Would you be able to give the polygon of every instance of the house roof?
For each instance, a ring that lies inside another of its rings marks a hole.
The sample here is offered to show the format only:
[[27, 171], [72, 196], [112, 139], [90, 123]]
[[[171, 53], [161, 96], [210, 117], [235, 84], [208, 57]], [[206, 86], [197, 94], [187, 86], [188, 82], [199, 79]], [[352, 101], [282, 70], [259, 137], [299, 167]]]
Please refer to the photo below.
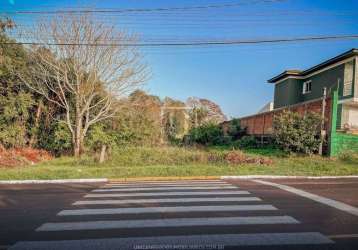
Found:
[[269, 83], [275, 83], [280, 80], [286, 77], [291, 76], [299, 76], [303, 77], [314, 72], [333, 64], [348, 58], [354, 56], [358, 55], [358, 48], [354, 48], [341, 54], [337, 56], [327, 60], [323, 62], [308, 69], [302, 71], [300, 70], [287, 70], [276, 76], [268, 80]]

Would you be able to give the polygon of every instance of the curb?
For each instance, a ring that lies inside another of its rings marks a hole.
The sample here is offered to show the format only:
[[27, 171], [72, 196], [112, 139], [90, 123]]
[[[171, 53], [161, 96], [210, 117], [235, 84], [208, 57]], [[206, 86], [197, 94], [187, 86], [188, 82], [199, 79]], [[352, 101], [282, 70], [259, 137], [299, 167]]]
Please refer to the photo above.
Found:
[[358, 178], [358, 176], [357, 175], [347, 176], [288, 176], [270, 175], [248, 175], [244, 176], [221, 176], [220, 179], [261, 179], [259, 178], [268, 179], [339, 179], [354, 178]]
[[77, 183], [89, 183], [112, 182], [120, 182], [143, 181], [164, 181], [187, 180], [221, 180], [228, 179], [226, 180], [235, 179], [337, 179], [358, 178], [358, 175], [346, 176], [290, 176], [268, 175], [245, 175], [241, 176], [200, 176], [178, 177], [141, 177], [121, 178], [117, 178], [109, 179], [105, 178], [89, 179], [69, 179], [47, 180], [6, 180], [0, 181], [0, 184], [54, 184]]
[[122, 178], [118, 178], [108, 179], [109, 182], [124, 182], [129, 181], [127, 182], [134, 181], [166, 181], [185, 180], [218, 180], [222, 177], [218, 176], [190, 176], [188, 177], [136, 177]]
[[109, 180], [106, 178], [99, 178], [97, 179], [68, 179], [48, 180], [14, 180], [4, 181], [0, 181], [0, 184], [55, 184], [74, 183], [89, 183], [106, 182]]
[[270, 175], [245, 175], [241, 176], [203, 176], [181, 177], [144, 177], [124, 178], [120, 178], [108, 179], [109, 182], [119, 182], [142, 181], [164, 181], [187, 180], [216, 180], [223, 179], [221, 180], [228, 179], [258, 179], [262, 178], [271, 179], [329, 179], [352, 178], [358, 178], [358, 175], [346, 176], [290, 176]]

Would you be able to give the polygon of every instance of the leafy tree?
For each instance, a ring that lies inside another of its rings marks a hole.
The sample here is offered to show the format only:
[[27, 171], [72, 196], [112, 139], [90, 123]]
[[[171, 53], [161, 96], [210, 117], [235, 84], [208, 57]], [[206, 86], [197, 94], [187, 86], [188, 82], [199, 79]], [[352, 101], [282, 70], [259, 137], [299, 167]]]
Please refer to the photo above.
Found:
[[95, 125], [90, 129], [87, 144], [93, 152], [97, 153], [99, 152], [100, 153], [99, 157], [99, 161], [101, 164], [105, 160], [108, 149], [110, 149], [116, 146], [117, 135], [115, 131], [110, 127], [108, 123], [100, 123]]
[[116, 141], [117, 137], [116, 132], [113, 130], [108, 126], [105, 126], [107, 125], [103, 123], [101, 124], [97, 124], [90, 129], [89, 133], [89, 137], [87, 141], [87, 144], [90, 148], [92, 150], [95, 152], [99, 151], [102, 147], [104, 144], [108, 147], [112, 147], [116, 145]]
[[223, 112], [222, 111], [219, 105], [210, 100], [202, 98], [192, 97], [191, 97], [187, 99], [186, 104], [188, 107], [192, 107], [192, 110], [190, 115], [193, 126], [200, 126], [206, 123], [211, 123], [218, 124], [226, 120], [227, 119]]
[[0, 143], [7, 147], [23, 147], [29, 145], [30, 141], [34, 132], [31, 122], [33, 115], [33, 110], [36, 106], [36, 102], [33, 95], [17, 76], [8, 68], [10, 68], [19, 72], [27, 72], [26, 63], [27, 53], [22, 45], [14, 44], [6, 44], [8, 43], [15, 42], [7, 36], [7, 30], [12, 29], [15, 25], [11, 20], [7, 19], [8, 20], [0, 20]]
[[20, 92], [15, 96], [9, 93], [7, 97], [1, 96], [0, 101], [0, 108], [1, 112], [0, 121], [0, 143], [7, 147], [24, 147], [28, 141], [28, 136], [27, 123], [30, 115], [29, 111], [33, 104], [32, 96], [28, 93]]
[[159, 97], [147, 94], [143, 91], [137, 90], [130, 95], [127, 101], [123, 101], [121, 106], [120, 115], [115, 120], [116, 125], [119, 129], [123, 144], [124, 142], [142, 145], [152, 145], [159, 144], [160, 142], [162, 130], [161, 117], [161, 108], [162, 104]]
[[276, 115], [273, 122], [274, 134], [277, 144], [284, 150], [288, 152], [295, 152], [307, 154], [312, 154], [317, 152], [321, 141], [320, 136], [320, 128], [322, 119], [318, 114], [311, 112], [308, 113], [303, 116], [298, 113], [289, 111], [283, 111], [280, 115]]

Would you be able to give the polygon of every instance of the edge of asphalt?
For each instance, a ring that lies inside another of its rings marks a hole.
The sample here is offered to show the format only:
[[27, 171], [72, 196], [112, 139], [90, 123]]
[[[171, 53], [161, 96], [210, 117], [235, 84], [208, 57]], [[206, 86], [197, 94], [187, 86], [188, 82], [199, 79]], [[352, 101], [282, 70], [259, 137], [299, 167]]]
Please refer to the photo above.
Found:
[[188, 180], [215, 180], [246, 179], [339, 179], [354, 178], [358, 178], [358, 175], [338, 176], [291, 176], [269, 175], [245, 175], [241, 176], [200, 176], [178, 177], [145, 177], [123, 178], [104, 178], [82, 179], [67, 179], [45, 180], [0, 180], [0, 184], [53, 184], [76, 183], [86, 183], [109, 182], [120, 182], [143, 181], [165, 181]]

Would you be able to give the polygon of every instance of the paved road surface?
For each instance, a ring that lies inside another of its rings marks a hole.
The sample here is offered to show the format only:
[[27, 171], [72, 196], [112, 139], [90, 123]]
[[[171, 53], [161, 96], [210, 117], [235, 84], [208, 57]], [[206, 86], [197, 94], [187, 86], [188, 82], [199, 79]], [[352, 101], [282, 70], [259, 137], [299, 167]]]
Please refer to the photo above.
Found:
[[[304, 249], [358, 249], [358, 217], [354, 214], [358, 196], [358, 181], [354, 179], [345, 180], [265, 180], [261, 183], [249, 180], [179, 181], [54, 185], [0, 185], [0, 244], [2, 248], [15, 249], [159, 249], [238, 249]], [[317, 197], [329, 199], [327, 204], [322, 203]], [[293, 193], [284, 187], [289, 187], [301, 192]], [[305, 197], [308, 191], [311, 196]], [[352, 210], [343, 211], [347, 207]]]

